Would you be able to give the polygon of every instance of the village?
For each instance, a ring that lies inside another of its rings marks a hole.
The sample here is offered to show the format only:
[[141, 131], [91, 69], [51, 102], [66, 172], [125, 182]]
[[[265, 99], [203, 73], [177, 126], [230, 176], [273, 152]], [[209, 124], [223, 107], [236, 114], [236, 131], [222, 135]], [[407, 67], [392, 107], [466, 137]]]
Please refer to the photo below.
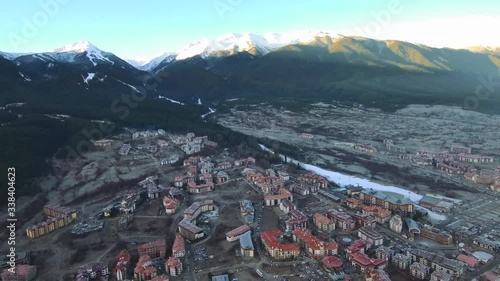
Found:
[[[360, 280], [375, 281], [422, 280], [441, 281], [464, 280], [496, 280], [500, 274], [500, 203], [497, 195], [481, 194], [465, 199], [458, 199], [435, 193], [418, 194], [408, 190], [382, 190], [372, 186], [348, 185], [334, 181], [316, 171], [309, 170], [299, 163], [261, 159], [250, 152], [235, 152], [218, 146], [217, 142], [196, 134], [177, 135], [161, 130], [140, 131], [128, 129], [121, 134], [95, 141], [88, 157], [102, 160], [89, 163], [85, 162], [75, 175], [67, 173], [61, 182], [66, 184], [70, 175], [81, 180], [73, 185], [90, 189], [79, 197], [72, 188], [44, 205], [36, 216], [26, 224], [19, 236], [19, 243], [25, 250], [16, 274], [3, 270], [2, 280], [57, 280], [94, 280], [132, 280], [137, 281], [194, 280], [231, 281], [240, 280]], [[449, 152], [435, 153], [422, 150], [412, 161], [424, 162], [443, 172], [461, 176], [496, 191], [499, 170], [475, 170], [466, 163], [494, 163], [498, 159], [473, 155], [469, 148], [454, 145]], [[121, 180], [111, 191], [92, 189], [91, 183], [115, 176]], [[376, 154], [376, 148], [365, 144], [353, 147], [361, 153]], [[387, 139], [384, 144], [389, 151], [400, 153], [405, 150]], [[137, 172], [135, 179], [124, 177]], [[264, 150], [258, 155], [271, 154]], [[109, 163], [108, 171], [102, 164]]]

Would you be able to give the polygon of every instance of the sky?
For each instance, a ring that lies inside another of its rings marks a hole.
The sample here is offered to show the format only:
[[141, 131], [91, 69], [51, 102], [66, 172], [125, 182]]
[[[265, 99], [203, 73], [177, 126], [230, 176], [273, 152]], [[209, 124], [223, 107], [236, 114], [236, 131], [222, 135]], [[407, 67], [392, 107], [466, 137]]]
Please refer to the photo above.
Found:
[[488, 46], [500, 46], [500, 37], [498, 31], [500, 24], [500, 1], [496, 0], [431, 0], [365, 0], [345, 1], [323, 0], [154, 0], [147, 1], [111, 0], [104, 1], [89, 0], [28, 0], [24, 1], [3, 1], [0, 5], [0, 52], [35, 52], [50, 51], [76, 41], [87, 40], [102, 50], [111, 52], [125, 59], [147, 60], [167, 52], [176, 51], [201, 38], [215, 39], [227, 33], [237, 33], [250, 32], [260, 34], [268, 32], [284, 33], [299, 30], [314, 30], [346, 35], [356, 35], [378, 39], [396, 39], [438, 47], [449, 47], [458, 48], [481, 45]]

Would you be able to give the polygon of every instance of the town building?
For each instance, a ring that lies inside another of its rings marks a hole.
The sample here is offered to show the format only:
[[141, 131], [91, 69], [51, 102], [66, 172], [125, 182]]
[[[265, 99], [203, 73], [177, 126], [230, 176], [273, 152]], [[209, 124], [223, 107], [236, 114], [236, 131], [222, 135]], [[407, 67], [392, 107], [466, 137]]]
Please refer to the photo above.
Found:
[[140, 256], [144, 256], [147, 255], [151, 257], [151, 258], [155, 258], [159, 257], [164, 258], [166, 257], [166, 253], [167, 247], [166, 242], [163, 238], [159, 240], [140, 245], [138, 248], [138, 252]]
[[176, 257], [171, 257], [166, 261], [165, 265], [166, 271], [170, 276], [177, 276], [181, 274], [182, 274], [183, 268], [183, 267], [182, 263], [180, 259]]
[[322, 260], [322, 264], [324, 269], [328, 272], [333, 273], [340, 271], [342, 268], [343, 263], [342, 259], [339, 258], [334, 256], [325, 256]]
[[364, 153], [371, 154], [375, 154], [377, 153], [377, 149], [371, 145], [369, 144], [355, 144], [354, 146], [354, 150], [357, 151]]
[[399, 254], [395, 254], [392, 258], [392, 264], [396, 267], [402, 270], [405, 270], [409, 268], [412, 261], [412, 257], [408, 255], [403, 255], [405, 254], [397, 253]]
[[462, 262], [466, 264], [469, 267], [475, 268], [479, 266], [479, 261], [475, 258], [471, 256], [463, 255], [465, 254], [461, 254], [456, 257], [457, 260]]
[[325, 190], [320, 190], [322, 189], [318, 190], [318, 194], [319, 194], [334, 202], [340, 203], [341, 201], [341, 199], [340, 198]]
[[114, 273], [116, 280], [120, 281], [127, 280], [128, 280], [128, 272], [131, 267], [131, 262], [130, 264], [131, 257], [128, 251], [124, 249], [119, 254], [117, 258], [116, 265], [114, 269]]
[[358, 229], [358, 237], [368, 242], [371, 248], [373, 246], [378, 246], [382, 245], [384, 240], [383, 236], [379, 233], [373, 228], [369, 226], [365, 226]]
[[226, 233], [226, 240], [229, 242], [233, 242], [239, 240], [240, 236], [251, 230], [249, 226], [247, 225], [242, 225]]
[[404, 147], [395, 145], [393, 141], [389, 139], [385, 139], [384, 138], [383, 143], [388, 151], [399, 153], [406, 153], [406, 148]]
[[23, 265], [16, 265], [14, 272], [9, 271], [9, 269], [4, 269], [1, 275], [3, 281], [30, 281], [35, 280], [36, 275], [37, 271], [37, 267], [33, 265], [27, 265], [21, 264]]
[[364, 272], [365, 281], [391, 281], [391, 280], [387, 272], [383, 270], [379, 269], [368, 269], [368, 270]]
[[492, 260], [493, 260], [494, 256], [488, 253], [480, 251], [477, 251], [472, 254], [472, 256], [475, 258], [481, 263], [485, 264]]
[[336, 229], [339, 229], [345, 231], [350, 231], [355, 229], [356, 227], [356, 223], [353, 217], [344, 212], [335, 210], [336, 209], [331, 209], [327, 211], [327, 217], [331, 219], [335, 224]]
[[295, 210], [297, 209], [295, 205], [289, 200], [285, 198], [286, 199], [281, 200], [281, 202], [279, 204], [279, 209], [283, 211], [283, 212], [288, 214], [289, 213], [293, 210]]
[[488, 235], [483, 235], [483, 236], [475, 238], [473, 241], [474, 244], [484, 249], [494, 252], [498, 252], [500, 249], [500, 241], [495, 238], [495, 237]]
[[436, 162], [436, 167], [437, 169], [445, 172], [452, 175], [462, 175], [469, 171], [470, 167], [467, 165], [458, 162], [453, 160], [452, 158], [447, 158], [443, 159], [438, 159]]
[[58, 205], [46, 205], [43, 209], [44, 216], [47, 216], [47, 220], [35, 225], [31, 226], [26, 229], [26, 233], [29, 238], [36, 238], [49, 233], [57, 229], [65, 226], [69, 224], [74, 221], [77, 217], [77, 211], [73, 209], [67, 207], [63, 207]]
[[357, 209], [365, 205], [362, 202], [357, 199], [352, 197], [353, 198], [347, 198], [344, 200], [344, 204], [350, 209]]
[[380, 206], [393, 212], [408, 213], [412, 213], [415, 211], [415, 207], [412, 201], [405, 197], [403, 198], [398, 198], [393, 195], [389, 195], [385, 193], [380, 191], [371, 190], [367, 190], [360, 193], [360, 199], [363, 203], [378, 206]]
[[163, 200], [163, 204], [165, 209], [165, 213], [169, 215], [174, 214], [180, 204], [180, 201], [177, 199], [165, 196], [164, 196]]
[[109, 275], [109, 273], [108, 264], [101, 262], [95, 262], [80, 267], [77, 272], [76, 281], [103, 280], [101, 279], [107, 280]]
[[493, 157], [488, 156], [470, 155], [464, 154], [460, 154], [455, 158], [459, 161], [471, 163], [493, 163], [494, 160]]
[[281, 243], [281, 238], [284, 234], [279, 230], [272, 230], [268, 231], [261, 232], [261, 240], [266, 250], [270, 256], [278, 260], [291, 259], [300, 256], [300, 250], [299, 246], [293, 243]]
[[299, 180], [314, 186], [316, 188], [315, 190], [322, 188], [326, 188], [328, 185], [328, 180], [327, 180], [323, 177], [315, 173], [312, 172], [302, 175], [298, 178]]
[[246, 199], [240, 201], [240, 212], [242, 217], [245, 222], [250, 224], [251, 223], [254, 221], [255, 213], [255, 209], [253, 205], [252, 201]]
[[334, 242], [325, 242], [320, 240], [316, 237], [312, 235], [311, 231], [303, 228], [296, 228], [293, 232], [293, 240], [299, 245], [303, 247], [308, 255], [313, 258], [322, 258], [326, 256], [336, 255], [338, 252], [338, 244]]
[[370, 215], [357, 214], [353, 214], [352, 216], [354, 219], [356, 223], [356, 227], [363, 227], [368, 226], [373, 228], [376, 226], [376, 222], [374, 217]]
[[387, 261], [382, 259], [374, 258], [376, 259], [369, 258], [365, 253], [357, 251], [358, 252], [354, 252], [347, 254], [348, 261], [349, 260], [355, 268], [362, 272], [364, 272], [368, 270], [378, 269], [382, 269], [386, 268], [387, 264]]
[[100, 140], [95, 141], [93, 140], [91, 141], [95, 148], [96, 147], [108, 147], [112, 145], [113, 141], [111, 140], [105, 139]]
[[402, 233], [401, 232], [403, 228], [403, 222], [402, 218], [398, 215], [394, 215], [390, 220], [389, 222], [390, 228], [393, 231], [398, 233]]
[[143, 255], [141, 256], [140, 256], [135, 268], [134, 269], [134, 281], [144, 281], [151, 280], [156, 277], [157, 277], [157, 270], [152, 261], [150, 256], [148, 255]]
[[417, 262], [415, 262], [411, 264], [410, 268], [410, 272], [412, 276], [418, 278], [416, 279], [424, 280], [428, 278], [430, 274], [430, 267], [427, 266]]
[[432, 208], [436, 206], [441, 200], [441, 199], [435, 197], [429, 196], [425, 196], [420, 199], [419, 204], [420, 205], [423, 207], [431, 209]]
[[430, 279], [430, 281], [451, 281], [453, 280], [453, 276], [450, 274], [440, 270], [436, 270], [431, 274]]
[[179, 161], [179, 155], [175, 154], [174, 154], [169, 157], [161, 160], [160, 161], [160, 165], [170, 165], [175, 163]]
[[390, 211], [379, 206], [369, 206], [363, 205], [362, 208], [362, 213], [365, 215], [370, 215], [374, 217], [376, 222], [381, 223], [379, 224], [384, 224], [390, 220], [391, 216], [391, 211]]
[[319, 229], [323, 231], [331, 232], [331, 231], [335, 230], [335, 224], [332, 220], [325, 216], [321, 214], [317, 213], [315, 213], [313, 217], [313, 222], [315, 226]]
[[240, 236], [239, 240], [240, 244], [240, 251], [241, 257], [246, 258], [253, 258], [254, 256], [254, 246], [252, 240], [251, 231], [248, 231], [241, 235]]
[[246, 157], [248, 158], [236, 160], [234, 163], [234, 165], [235, 167], [246, 166], [255, 164], [256, 161], [255, 158], [251, 157]]
[[420, 230], [420, 236], [434, 241], [441, 244], [449, 245], [453, 243], [453, 237], [449, 232], [435, 228], [436, 227], [425, 227]]
[[216, 179], [217, 183], [221, 184], [222, 183], [228, 182], [229, 178], [228, 174], [224, 171], [219, 171], [218, 173], [217, 171]]
[[284, 188], [280, 188], [278, 191], [278, 194], [274, 195], [269, 195], [264, 197], [265, 205], [266, 206], [278, 206], [283, 199], [288, 199], [289, 201], [293, 201], [293, 196], [288, 190]]
[[286, 219], [285, 226], [287, 231], [291, 231], [299, 227], [302, 228], [307, 228], [308, 217], [305, 214], [298, 210], [294, 209], [295, 210], [292, 210], [288, 213], [289, 217], [287, 221]]
[[368, 248], [368, 242], [360, 239], [351, 243], [345, 250], [345, 251], [347, 255], [351, 253], [358, 252], [364, 253], [367, 248]]
[[421, 234], [420, 233], [420, 228], [417, 223], [417, 222], [410, 218], [404, 218], [404, 220], [408, 233], [412, 239], [415, 235]]
[[184, 237], [178, 233], [177, 232], [172, 248], [172, 256], [175, 257], [180, 258], [184, 257], [186, 253]]
[[459, 146], [451, 146], [450, 152], [452, 153], [459, 154], [470, 154], [472, 153], [472, 149], [467, 147]]
[[394, 250], [391, 248], [382, 245], [375, 249], [375, 254], [377, 258], [387, 260], [385, 261], [389, 261], [391, 260], [394, 253]]
[[183, 214], [184, 218], [179, 222], [178, 227], [179, 233], [187, 239], [193, 241], [204, 237], [204, 231], [200, 227], [196, 226], [196, 219], [200, 213], [211, 211], [215, 209], [215, 206], [213, 200], [205, 200], [203, 201], [195, 202], [189, 207], [185, 210]]
[[422, 250], [416, 249], [412, 249], [410, 252], [413, 262], [418, 262], [422, 264], [430, 267], [434, 270], [440, 270], [448, 274], [458, 277], [462, 276], [464, 272], [465, 264], [462, 262], [455, 260], [449, 259], [445, 257], [429, 252]]

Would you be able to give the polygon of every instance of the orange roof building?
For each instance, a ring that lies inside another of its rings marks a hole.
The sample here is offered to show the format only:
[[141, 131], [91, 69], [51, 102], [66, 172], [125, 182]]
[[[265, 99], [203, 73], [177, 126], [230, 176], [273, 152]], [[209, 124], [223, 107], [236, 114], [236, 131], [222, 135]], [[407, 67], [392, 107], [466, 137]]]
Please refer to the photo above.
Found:
[[294, 258], [300, 255], [300, 250], [299, 246], [293, 243], [284, 243], [282, 244], [280, 240], [283, 235], [281, 231], [276, 229], [276, 230], [265, 231], [261, 233], [261, 240], [267, 251], [273, 258], [280, 260]]
[[171, 257], [166, 261], [165, 266], [166, 270], [169, 275], [170, 273], [170, 276], [177, 276], [181, 274], [183, 269], [182, 263], [180, 259], [175, 257]]
[[118, 281], [125, 280], [127, 279], [127, 272], [131, 265], [130, 262], [131, 257], [128, 251], [124, 249], [119, 254], [117, 258], [117, 263], [114, 270], [115, 276]]
[[306, 252], [310, 257], [315, 258], [322, 258], [328, 255], [334, 255], [338, 253], [338, 244], [334, 242], [325, 242], [320, 240], [316, 237], [312, 235], [310, 230], [305, 229], [301, 228], [296, 228], [293, 232], [293, 238], [297, 243], [305, 248]]
[[136, 266], [134, 270], [134, 279], [137, 280], [150, 280], [156, 277], [157, 277], [157, 269], [153, 266], [153, 262], [151, 261], [151, 257], [148, 255], [141, 255]]
[[243, 234], [251, 230], [249, 226], [247, 225], [242, 225], [226, 233], [226, 238], [228, 242], [233, 242], [239, 240], [239, 237]]
[[317, 228], [323, 231], [333, 231], [335, 228], [335, 224], [332, 220], [325, 216], [321, 214], [317, 213], [315, 213], [313, 217], [313, 222]]
[[164, 258], [166, 257], [166, 248], [167, 250], [166, 241], [163, 239], [141, 245], [138, 247], [138, 251], [140, 256], [147, 255], [153, 258], [159, 257]]
[[181, 234], [177, 233], [172, 248], [172, 254], [175, 258], [176, 257], [180, 258], [185, 256], [185, 243], [184, 238]]
[[280, 204], [283, 199], [287, 199], [291, 201], [293, 201], [293, 196], [291, 192], [284, 188], [279, 188], [278, 193], [279, 194], [273, 195], [269, 195], [264, 197], [266, 207], [267, 206], [275, 206]]

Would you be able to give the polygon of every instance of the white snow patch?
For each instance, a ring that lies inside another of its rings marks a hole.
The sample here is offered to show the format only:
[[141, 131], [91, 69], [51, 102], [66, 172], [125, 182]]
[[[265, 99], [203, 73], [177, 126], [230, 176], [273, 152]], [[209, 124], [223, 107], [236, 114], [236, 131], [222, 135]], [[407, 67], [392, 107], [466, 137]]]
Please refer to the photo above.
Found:
[[92, 120], [90, 121], [94, 123], [109, 124], [113, 124], [113, 122], [104, 120]]
[[134, 90], [134, 91], [138, 93], [143, 93], [139, 91], [136, 87], [122, 81], [118, 80], [117, 81], [129, 87]]
[[203, 118], [205, 118], [207, 115], [212, 114], [216, 112], [216, 110], [209, 107], [209, 112], [200, 116]]
[[27, 76], [23, 74], [20, 72], [18, 72], [21, 77], [26, 81], [31, 81], [31, 79]]
[[181, 105], [185, 105], [184, 103], [168, 98], [160, 95], [160, 96], [157, 97], [160, 99], [164, 99], [173, 103], [175, 103]]
[[84, 78], [84, 84], [85, 82], [88, 86], [88, 81], [92, 80], [94, 78], [95, 74], [96, 73], [88, 73], [86, 78], [82, 76], [83, 80]]

